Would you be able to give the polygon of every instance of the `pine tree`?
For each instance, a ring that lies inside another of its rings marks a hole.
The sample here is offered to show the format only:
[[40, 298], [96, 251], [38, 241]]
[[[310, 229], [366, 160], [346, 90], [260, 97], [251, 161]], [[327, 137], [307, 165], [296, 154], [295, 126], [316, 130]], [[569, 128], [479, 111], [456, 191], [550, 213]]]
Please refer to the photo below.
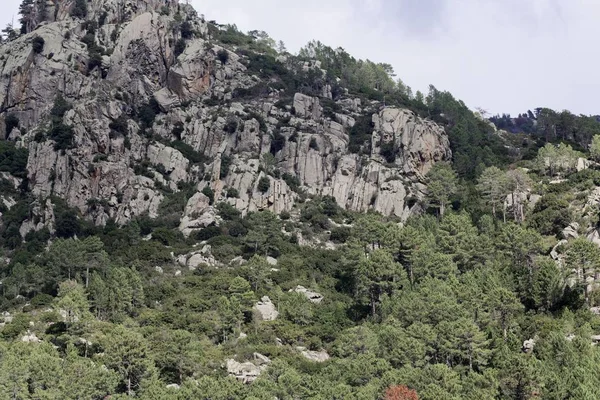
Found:
[[439, 209], [439, 217], [443, 218], [447, 205], [450, 201], [450, 198], [457, 192], [457, 176], [449, 164], [440, 162], [434, 165], [427, 175], [428, 181], [428, 197], [430, 204]]

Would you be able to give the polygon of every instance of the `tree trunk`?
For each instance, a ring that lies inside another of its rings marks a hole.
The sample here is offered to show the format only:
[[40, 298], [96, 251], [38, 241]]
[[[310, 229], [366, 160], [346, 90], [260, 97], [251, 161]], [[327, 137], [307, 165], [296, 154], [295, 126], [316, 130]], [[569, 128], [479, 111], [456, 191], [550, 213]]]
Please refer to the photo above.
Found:
[[375, 297], [372, 291], [371, 294], [371, 308], [372, 316], [375, 317], [376, 313], [376, 308]]

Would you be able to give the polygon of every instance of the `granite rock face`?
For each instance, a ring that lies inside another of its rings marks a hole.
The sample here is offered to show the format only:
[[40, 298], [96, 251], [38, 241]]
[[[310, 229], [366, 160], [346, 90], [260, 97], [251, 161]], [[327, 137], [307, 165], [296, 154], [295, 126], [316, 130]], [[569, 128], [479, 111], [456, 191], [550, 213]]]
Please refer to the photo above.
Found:
[[[324, 85], [318, 97], [300, 93], [285, 94], [250, 68], [248, 55], [214, 39], [215, 26], [201, 19], [193, 8], [173, 0], [95, 0], [88, 2], [87, 21], [69, 16], [75, 1], [48, 1], [43, 15], [31, 14], [26, 34], [0, 46], [0, 135], [30, 150], [27, 167], [29, 190], [43, 203], [52, 196], [60, 197], [96, 224], [103, 225], [112, 220], [121, 225], [140, 215], [158, 218], [164, 197], [188, 187], [196, 188], [180, 218], [180, 229], [186, 237], [198, 230], [219, 223], [214, 205], [224, 200], [244, 213], [261, 210], [290, 211], [302, 193], [310, 195], [332, 196], [341, 207], [360, 212], [372, 210], [406, 219], [415, 209], [416, 200], [424, 195], [423, 177], [435, 162], [451, 159], [448, 138], [441, 126], [419, 117], [407, 109], [385, 107], [376, 102], [366, 104], [360, 98], [333, 93], [331, 85]], [[358, 120], [368, 120], [367, 145], [361, 154], [351, 151], [350, 135]], [[281, 55], [282, 67], [326, 74], [315, 60], [297, 66]], [[52, 114], [54, 101], [63, 97], [71, 106], [58, 121]], [[70, 138], [62, 146], [51, 129], [58, 123], [69, 128]], [[5, 133], [4, 120], [10, 113], [19, 119], [19, 127]], [[44, 38], [44, 49], [36, 54], [31, 43], [37, 36]], [[21, 229], [23, 234], [41, 227], [28, 221]], [[390, 147], [394, 152], [393, 160], [380, 154]], [[268, 189], [258, 184], [268, 178]]]

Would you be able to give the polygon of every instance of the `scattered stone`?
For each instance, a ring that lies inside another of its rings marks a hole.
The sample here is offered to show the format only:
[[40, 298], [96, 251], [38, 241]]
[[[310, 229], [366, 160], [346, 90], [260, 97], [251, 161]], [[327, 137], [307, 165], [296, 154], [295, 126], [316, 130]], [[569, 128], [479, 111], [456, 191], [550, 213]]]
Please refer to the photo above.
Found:
[[262, 365], [270, 363], [271, 361], [269, 358], [259, 353], [255, 353], [257, 352], [253, 353], [254, 360], [256, 365]]
[[35, 333], [33, 333], [28, 330], [26, 334], [21, 339], [22, 342], [33, 343], [38, 343], [42, 341], [37, 337]]
[[163, 274], [164, 273], [163, 268], [159, 266], [155, 266], [155, 271], [160, 274]]
[[316, 304], [320, 304], [323, 299], [323, 297], [321, 294], [308, 289], [300, 285], [298, 285], [295, 289], [291, 289], [290, 292], [294, 292], [302, 294], [310, 301]]
[[326, 361], [330, 359], [330, 357], [328, 353], [324, 350], [319, 351], [301, 350], [301, 352], [302, 356], [311, 361], [321, 363]]
[[277, 266], [278, 264], [278, 260], [270, 256], [269, 255], [266, 259], [267, 263], [272, 266]]
[[213, 267], [219, 266], [220, 264], [212, 255], [210, 245], [204, 245], [201, 250], [185, 255], [179, 256], [177, 259], [178, 263], [183, 266], [187, 266], [191, 270], [196, 270], [200, 265], [205, 265]]
[[561, 232], [564, 239], [576, 238], [580, 237], [578, 231], [580, 227], [579, 223], [575, 222], [573, 222]]
[[246, 362], [242, 363], [238, 362], [233, 359], [227, 359], [226, 364], [227, 370], [229, 374], [244, 383], [250, 383], [257, 379], [260, 374], [265, 370], [271, 361], [265, 356], [258, 353], [254, 353], [255, 362], [259, 363], [258, 365], [252, 362]]
[[170, 384], [166, 385], [166, 388], [169, 389], [179, 390], [180, 389], [180, 385], [178, 384], [172, 383], [174, 384]]
[[528, 353], [532, 351], [535, 345], [536, 341], [535, 339], [528, 339], [523, 342], [523, 344], [522, 348], [523, 352]]
[[265, 296], [260, 299], [262, 300], [255, 304], [254, 309], [258, 311], [263, 321], [274, 321], [278, 317], [279, 313], [276, 309], [275, 305], [273, 304], [268, 296]]

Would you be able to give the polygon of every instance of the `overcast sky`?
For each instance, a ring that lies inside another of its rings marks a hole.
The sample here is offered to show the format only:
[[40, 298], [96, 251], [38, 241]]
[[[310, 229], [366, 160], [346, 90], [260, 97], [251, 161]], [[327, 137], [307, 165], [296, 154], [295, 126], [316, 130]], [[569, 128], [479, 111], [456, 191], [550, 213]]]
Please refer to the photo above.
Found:
[[[415, 90], [427, 91], [428, 85], [433, 83], [438, 89], [449, 91], [472, 107], [481, 107], [492, 113], [510, 112], [514, 114], [542, 106], [559, 110], [568, 109], [577, 114], [600, 114], [600, 105], [596, 102], [600, 89], [599, 56], [596, 43], [600, 35], [600, 1], [596, 0], [315, 0], [293, 1], [271, 0], [190, 0], [199, 13], [223, 23], [235, 23], [243, 32], [254, 29], [265, 30], [276, 40], [283, 40], [292, 53], [313, 38], [333, 47], [341, 46], [354, 56], [392, 64], [398, 76]], [[0, 23], [4, 26], [16, 12], [20, 0], [0, 0]]]

